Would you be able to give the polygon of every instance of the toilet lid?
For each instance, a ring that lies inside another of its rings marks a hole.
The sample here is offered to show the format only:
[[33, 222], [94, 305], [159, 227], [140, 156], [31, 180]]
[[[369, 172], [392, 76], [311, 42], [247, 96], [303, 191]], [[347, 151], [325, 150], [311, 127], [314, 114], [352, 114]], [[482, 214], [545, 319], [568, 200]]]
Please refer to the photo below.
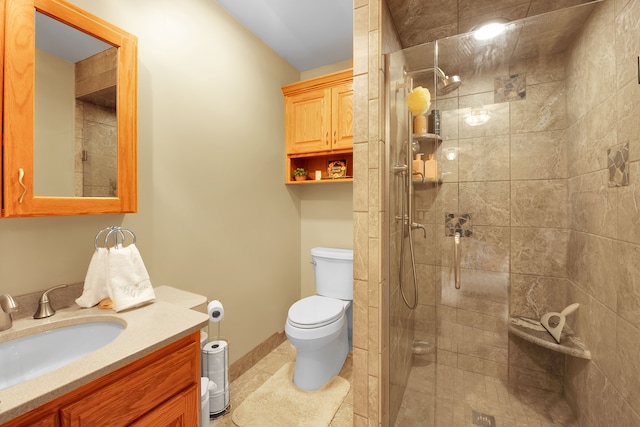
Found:
[[340, 300], [321, 296], [311, 296], [298, 301], [291, 306], [288, 313], [288, 320], [293, 326], [304, 329], [317, 328], [334, 322], [344, 315], [344, 302]]

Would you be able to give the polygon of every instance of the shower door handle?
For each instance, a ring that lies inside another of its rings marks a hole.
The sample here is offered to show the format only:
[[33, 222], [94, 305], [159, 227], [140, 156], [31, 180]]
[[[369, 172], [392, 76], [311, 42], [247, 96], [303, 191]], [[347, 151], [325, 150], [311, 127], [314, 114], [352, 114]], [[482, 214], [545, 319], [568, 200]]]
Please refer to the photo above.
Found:
[[460, 237], [460, 233], [455, 233], [454, 240], [454, 281], [456, 289], [460, 289], [461, 263]]

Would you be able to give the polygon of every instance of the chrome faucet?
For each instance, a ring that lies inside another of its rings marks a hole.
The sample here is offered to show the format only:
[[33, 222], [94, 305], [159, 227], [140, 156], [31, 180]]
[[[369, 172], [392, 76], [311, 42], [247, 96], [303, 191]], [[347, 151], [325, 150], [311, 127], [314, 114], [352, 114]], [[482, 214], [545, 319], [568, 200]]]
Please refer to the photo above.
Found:
[[6, 330], [12, 327], [12, 318], [10, 313], [17, 312], [18, 307], [15, 301], [11, 295], [7, 294], [5, 295], [0, 295], [0, 331]]
[[42, 295], [39, 301], [38, 307], [33, 317], [35, 319], [40, 319], [50, 317], [54, 315], [55, 311], [50, 304], [49, 298], [48, 297], [48, 293], [54, 290], [67, 287], [67, 283], [62, 285], [56, 286], [45, 291]]

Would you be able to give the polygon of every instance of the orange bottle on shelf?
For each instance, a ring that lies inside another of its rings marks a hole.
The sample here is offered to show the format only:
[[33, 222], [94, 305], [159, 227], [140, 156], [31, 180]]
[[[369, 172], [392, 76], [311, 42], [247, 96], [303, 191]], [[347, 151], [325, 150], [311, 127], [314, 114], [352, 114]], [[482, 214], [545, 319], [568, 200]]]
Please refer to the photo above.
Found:
[[424, 175], [425, 175], [425, 179], [434, 181], [438, 180], [438, 166], [433, 154], [429, 154], [426, 162], [424, 162], [424, 166], [425, 170]]

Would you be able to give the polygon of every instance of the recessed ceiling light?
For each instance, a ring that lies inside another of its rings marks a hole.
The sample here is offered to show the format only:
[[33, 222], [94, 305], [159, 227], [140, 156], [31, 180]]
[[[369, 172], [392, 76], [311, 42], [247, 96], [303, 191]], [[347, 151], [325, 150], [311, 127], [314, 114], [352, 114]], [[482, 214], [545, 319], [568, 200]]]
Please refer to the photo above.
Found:
[[509, 20], [502, 18], [497, 18], [485, 22], [475, 27], [473, 31], [475, 39], [478, 40], [487, 40], [493, 38], [497, 36], [503, 32]]

